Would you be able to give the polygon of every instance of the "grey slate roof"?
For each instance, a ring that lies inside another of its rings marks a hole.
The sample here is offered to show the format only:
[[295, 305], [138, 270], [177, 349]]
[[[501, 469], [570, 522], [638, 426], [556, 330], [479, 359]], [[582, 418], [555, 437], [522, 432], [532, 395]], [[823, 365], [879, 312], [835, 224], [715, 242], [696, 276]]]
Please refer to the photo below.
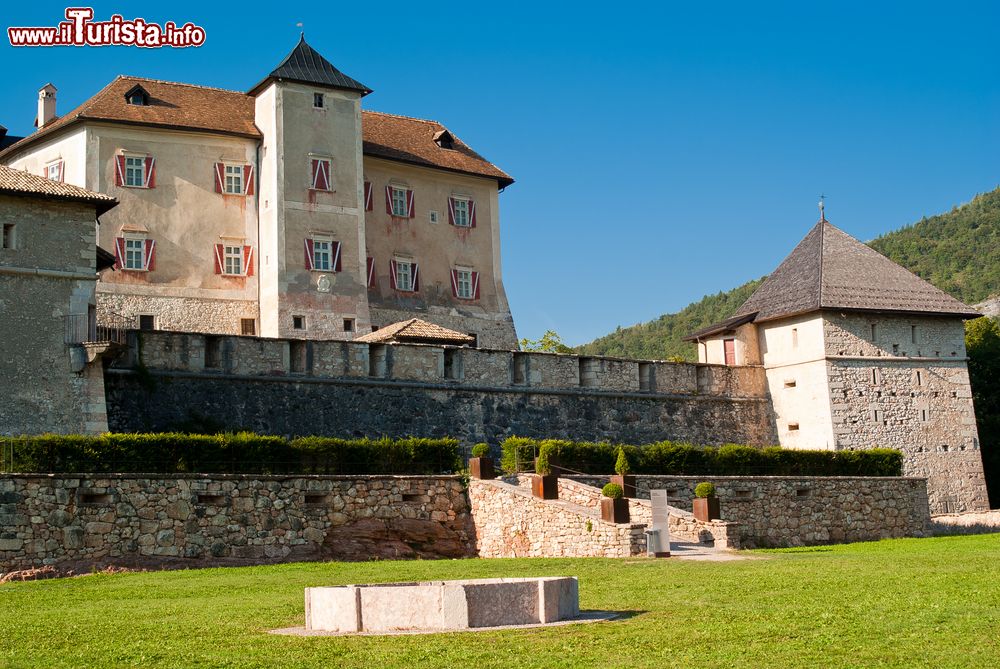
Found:
[[969, 318], [978, 317], [979, 313], [834, 226], [825, 220], [821, 220], [747, 301], [733, 315], [744, 316], [757, 312], [754, 321], [765, 321], [825, 309], [835, 309], [947, 315]]
[[263, 80], [250, 91], [251, 95], [270, 79], [276, 79], [328, 86], [334, 88], [357, 91], [364, 95], [373, 92], [369, 88], [352, 78], [342, 73], [310, 46], [306, 42], [302, 34], [297, 45], [281, 63]]

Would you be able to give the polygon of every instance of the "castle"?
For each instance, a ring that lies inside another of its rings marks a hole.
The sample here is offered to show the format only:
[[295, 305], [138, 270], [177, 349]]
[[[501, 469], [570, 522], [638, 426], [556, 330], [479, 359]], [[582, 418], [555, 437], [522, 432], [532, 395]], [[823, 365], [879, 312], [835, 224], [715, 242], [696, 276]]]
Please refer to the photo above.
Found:
[[104, 276], [98, 287], [98, 312], [119, 315], [138, 328], [281, 337], [348, 339], [414, 316], [473, 336], [480, 346], [514, 349], [517, 340], [501, 277], [498, 194], [514, 181], [437, 122], [361, 110], [361, 100], [372, 90], [336, 69], [302, 39], [278, 66], [246, 93], [121, 75], [69, 114], [56, 116], [56, 88], [49, 83], [40, 91], [36, 133], [0, 152], [0, 163], [118, 198], [120, 205], [102, 219], [98, 245], [115, 253], [115, 271]]
[[[368, 88], [340, 72], [301, 40], [289, 56], [247, 94], [122, 76], [74, 111], [57, 119], [51, 84], [40, 91], [37, 132], [0, 152], [0, 163], [33, 173], [27, 186], [13, 169], [0, 173], [0, 215], [22, 241], [0, 252], [2, 294], [34, 295], [44, 281], [87, 280], [86, 288], [19, 302], [0, 299], [0, 331], [13, 399], [0, 408], [0, 434], [47, 431], [170, 430], [203, 419], [218, 427], [284, 434], [452, 434], [467, 443], [519, 435], [640, 442], [666, 439], [827, 449], [898, 448], [905, 453], [905, 475], [926, 477], [932, 511], [980, 511], [988, 506], [965, 355], [962, 321], [979, 314], [831, 225], [824, 217], [732, 318], [690, 335], [700, 354], [698, 365], [520, 352], [501, 280], [498, 195], [512, 180], [437, 123], [360, 110]], [[97, 323], [101, 315], [118, 314], [133, 333], [129, 355], [102, 371]], [[376, 330], [416, 318], [436, 324], [435, 337], [404, 341], [403, 326]], [[37, 338], [47, 319], [60, 333], [67, 318], [66, 338]], [[102, 247], [115, 250], [95, 287]], [[43, 360], [48, 376], [36, 377], [25, 361]], [[69, 254], [46, 254], [29, 249], [65, 244]], [[66, 210], [66, 200], [89, 203], [89, 214]], [[48, 386], [72, 389], [39, 403]], [[31, 311], [30, 329], [13, 317]], [[101, 215], [95, 248], [92, 219]]]

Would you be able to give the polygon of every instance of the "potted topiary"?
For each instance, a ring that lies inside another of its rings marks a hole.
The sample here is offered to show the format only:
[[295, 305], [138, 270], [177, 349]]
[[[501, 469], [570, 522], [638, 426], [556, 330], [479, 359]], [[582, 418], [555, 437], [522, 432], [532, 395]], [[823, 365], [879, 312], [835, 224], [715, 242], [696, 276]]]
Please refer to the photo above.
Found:
[[695, 498], [693, 501], [693, 514], [697, 520], [705, 522], [721, 518], [719, 499], [715, 495], [716, 491], [713, 483], [703, 482], [697, 485], [695, 489]]
[[542, 450], [539, 454], [535, 462], [535, 474], [532, 479], [532, 493], [536, 498], [551, 500], [558, 499], [558, 477], [554, 474], [551, 466], [549, 462], [549, 456], [547, 450]]
[[469, 461], [470, 474], [472, 478], [481, 479], [495, 479], [495, 474], [494, 465], [490, 453], [489, 445], [485, 443], [476, 443], [472, 449], [472, 456]]
[[616, 475], [611, 477], [610, 482], [621, 486], [625, 498], [636, 498], [635, 476], [631, 474], [631, 465], [623, 448], [619, 448], [618, 455], [615, 466]]
[[609, 483], [603, 487], [602, 491], [601, 508], [601, 516], [604, 521], [615, 523], [628, 523], [630, 519], [628, 499], [624, 498], [624, 492], [622, 486], [616, 483]]

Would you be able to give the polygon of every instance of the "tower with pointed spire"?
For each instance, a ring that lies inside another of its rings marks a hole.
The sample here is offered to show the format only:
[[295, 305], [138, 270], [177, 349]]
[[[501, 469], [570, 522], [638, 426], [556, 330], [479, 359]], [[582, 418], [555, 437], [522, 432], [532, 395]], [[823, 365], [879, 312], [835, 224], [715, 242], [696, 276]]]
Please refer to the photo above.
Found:
[[303, 34], [288, 56], [248, 93], [254, 98], [255, 123], [263, 133], [260, 162], [260, 269], [261, 335], [277, 337], [294, 336], [307, 327], [314, 336], [337, 336], [346, 318], [358, 332], [371, 331], [367, 299], [361, 112], [361, 99], [372, 90], [337, 69], [306, 42]]
[[966, 360], [963, 320], [978, 317], [979, 313], [837, 228], [826, 219], [822, 198], [819, 221], [731, 318], [689, 335], [702, 363], [763, 366], [774, 411], [775, 428], [783, 448], [850, 450], [883, 447], [900, 449], [904, 454], [904, 475], [928, 477], [929, 502], [933, 513], [985, 510], [988, 503]]

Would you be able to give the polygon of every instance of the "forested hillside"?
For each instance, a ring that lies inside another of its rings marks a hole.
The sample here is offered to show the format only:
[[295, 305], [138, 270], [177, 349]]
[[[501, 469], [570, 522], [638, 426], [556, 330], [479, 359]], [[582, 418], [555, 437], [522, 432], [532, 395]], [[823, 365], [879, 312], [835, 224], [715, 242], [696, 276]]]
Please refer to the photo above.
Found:
[[[873, 248], [967, 303], [976, 303], [1000, 292], [1000, 188], [979, 196], [947, 213], [923, 219], [915, 224], [886, 234], [870, 242]], [[653, 321], [624, 328], [577, 348], [580, 353], [634, 358], [663, 359], [677, 357], [687, 360], [695, 360], [695, 346], [680, 340], [688, 333], [730, 316], [749, 296], [763, 279], [749, 282], [730, 291], [708, 296], [674, 314], [666, 314]]]

